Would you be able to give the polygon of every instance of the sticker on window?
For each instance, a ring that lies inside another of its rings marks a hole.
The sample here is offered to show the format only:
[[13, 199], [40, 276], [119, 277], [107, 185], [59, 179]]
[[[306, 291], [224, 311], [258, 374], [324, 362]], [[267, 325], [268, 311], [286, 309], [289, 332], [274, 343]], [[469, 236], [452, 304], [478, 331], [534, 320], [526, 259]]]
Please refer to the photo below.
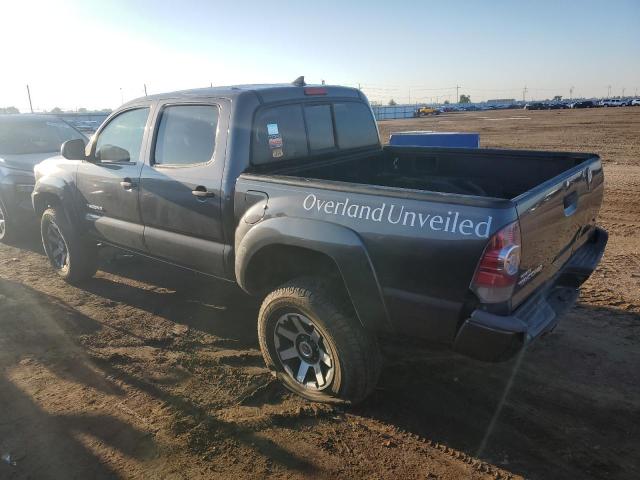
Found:
[[279, 135], [274, 135], [269, 137], [269, 146], [271, 149], [282, 148], [283, 144], [282, 137]]
[[279, 158], [284, 155], [283, 150], [283, 141], [282, 137], [279, 132], [279, 128], [277, 123], [268, 123], [267, 126], [268, 140], [268, 144], [272, 154], [272, 158]]

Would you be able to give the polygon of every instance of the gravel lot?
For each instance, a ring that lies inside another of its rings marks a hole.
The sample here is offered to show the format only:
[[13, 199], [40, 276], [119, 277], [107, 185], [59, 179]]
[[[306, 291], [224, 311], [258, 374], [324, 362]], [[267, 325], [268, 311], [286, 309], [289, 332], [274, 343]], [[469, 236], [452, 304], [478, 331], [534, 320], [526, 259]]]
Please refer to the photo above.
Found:
[[509, 363], [492, 365], [475, 362], [444, 350], [398, 340], [384, 344], [386, 362], [379, 388], [367, 402], [351, 411], [305, 402], [285, 392], [267, 373], [258, 349], [255, 328], [257, 303], [233, 288], [172, 268], [105, 249], [100, 273], [80, 289], [65, 284], [51, 272], [35, 236], [13, 246], [0, 246], [0, 479], [153, 478], [421, 478], [428, 479], [487, 478], [640, 478], [640, 107], [585, 110], [472, 112], [417, 119], [380, 122], [384, 141], [393, 130], [455, 130], [480, 132], [483, 146], [597, 152], [605, 160], [606, 194], [599, 221], [612, 234], [601, 266], [585, 286], [579, 303], [554, 332]]

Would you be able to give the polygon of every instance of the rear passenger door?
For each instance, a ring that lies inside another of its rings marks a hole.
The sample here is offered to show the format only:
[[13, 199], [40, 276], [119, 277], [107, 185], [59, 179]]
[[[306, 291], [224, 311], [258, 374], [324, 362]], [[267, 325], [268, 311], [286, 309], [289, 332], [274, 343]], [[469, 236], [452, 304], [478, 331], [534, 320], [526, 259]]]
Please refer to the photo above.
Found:
[[225, 99], [214, 103], [165, 104], [158, 110], [150, 153], [140, 175], [140, 203], [142, 219], [145, 226], [144, 240], [149, 252], [158, 258], [208, 274], [224, 277], [224, 237], [221, 212], [221, 185], [228, 124], [228, 109]]

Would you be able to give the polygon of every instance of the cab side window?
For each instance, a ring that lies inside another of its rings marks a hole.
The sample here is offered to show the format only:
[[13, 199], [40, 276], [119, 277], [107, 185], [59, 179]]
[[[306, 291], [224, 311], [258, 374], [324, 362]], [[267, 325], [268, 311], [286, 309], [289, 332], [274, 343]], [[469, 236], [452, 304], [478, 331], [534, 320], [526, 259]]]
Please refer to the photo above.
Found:
[[212, 159], [214, 152], [219, 113], [218, 107], [211, 105], [179, 105], [166, 107], [162, 112], [155, 144], [154, 157], [154, 165], [182, 166], [206, 163]]
[[106, 162], [130, 162], [135, 163], [139, 160], [144, 131], [149, 113], [149, 108], [138, 108], [140, 109], [128, 110], [117, 116], [102, 130], [97, 139], [96, 146], [96, 158], [101, 161]]

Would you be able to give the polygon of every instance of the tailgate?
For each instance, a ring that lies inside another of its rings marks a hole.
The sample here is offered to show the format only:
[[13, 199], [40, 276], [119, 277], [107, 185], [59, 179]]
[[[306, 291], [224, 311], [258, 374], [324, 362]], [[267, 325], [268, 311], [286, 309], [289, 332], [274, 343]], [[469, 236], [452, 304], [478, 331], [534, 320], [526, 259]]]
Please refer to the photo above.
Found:
[[520, 273], [513, 295], [512, 307], [516, 307], [557, 272], [567, 261], [575, 250], [587, 240], [595, 225], [595, 220], [602, 201], [604, 187], [602, 165], [598, 155], [593, 155], [578, 165], [514, 199], [519, 217], [522, 242]]

